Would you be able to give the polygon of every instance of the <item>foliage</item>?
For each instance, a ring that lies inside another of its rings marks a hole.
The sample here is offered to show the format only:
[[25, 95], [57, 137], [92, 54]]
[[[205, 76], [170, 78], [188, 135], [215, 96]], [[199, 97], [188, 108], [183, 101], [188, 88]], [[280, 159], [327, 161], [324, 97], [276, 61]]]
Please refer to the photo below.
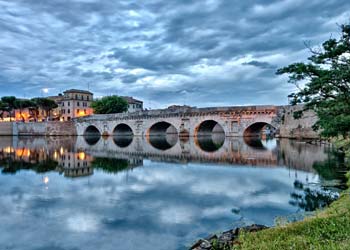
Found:
[[31, 170], [37, 173], [43, 173], [51, 171], [53, 171], [57, 168], [58, 164], [56, 161], [49, 159], [41, 161], [38, 160], [33, 163], [33, 158], [31, 162], [20, 159], [14, 159], [11, 157], [3, 159], [0, 160], [0, 164], [3, 168], [1, 172], [3, 174], [15, 174], [20, 171], [23, 170]]
[[293, 192], [291, 195], [292, 200], [289, 203], [294, 206], [297, 206], [305, 211], [314, 211], [317, 209], [323, 208], [327, 206], [337, 199], [338, 199], [338, 195], [332, 194], [331, 191], [324, 189], [326, 188], [319, 189], [321, 190], [315, 189], [311, 189], [311, 188], [307, 186], [305, 188], [304, 184], [299, 181], [295, 181], [294, 184], [295, 189], [299, 192]]
[[98, 157], [97, 159], [96, 157], [92, 163], [93, 168], [96, 169], [100, 169], [107, 173], [116, 173], [124, 170], [128, 168], [129, 167], [129, 163], [128, 160], [122, 159], [104, 158]]
[[112, 96], [107, 96], [93, 102], [91, 106], [94, 110], [95, 115], [96, 114], [104, 114], [121, 113], [127, 111], [128, 107], [128, 104], [126, 100], [121, 97], [114, 95]]
[[53, 109], [57, 108], [58, 106], [55, 101], [52, 100], [47, 98], [33, 98], [31, 101], [35, 103], [38, 107], [46, 111], [49, 116], [50, 111]]
[[339, 182], [336, 187], [341, 187], [346, 186], [346, 182], [347, 180], [343, 172], [347, 170], [345, 161], [344, 160], [344, 153], [337, 151], [333, 151], [333, 150], [328, 153], [328, 155], [327, 160], [320, 162], [315, 162], [312, 166], [314, 170], [316, 170], [321, 179], [321, 182], [325, 182], [335, 180], [339, 181]]
[[[289, 81], [297, 86], [299, 91], [290, 95], [292, 99], [290, 104], [295, 105], [301, 103], [305, 103], [305, 109], [311, 109], [315, 110], [319, 118], [318, 122], [315, 124], [314, 129], [322, 128], [322, 135], [328, 137], [341, 135], [345, 137], [349, 136], [350, 126], [350, 33], [350, 25], [341, 25], [341, 36], [338, 40], [333, 38], [326, 41], [322, 44], [322, 48], [316, 49], [310, 49], [312, 56], [309, 57], [307, 63], [295, 63], [278, 70], [277, 74], [289, 74]], [[301, 88], [300, 83], [306, 85]], [[300, 117], [300, 114], [296, 114], [296, 118]]]
[[15, 102], [17, 98], [14, 96], [5, 96], [1, 98], [1, 101], [5, 104], [6, 104], [9, 109], [14, 109], [15, 107]]
[[1, 116], [2, 118], [3, 116], [3, 112], [8, 112], [10, 115], [11, 118], [11, 112], [15, 109], [15, 105], [16, 97], [12, 96], [5, 96], [1, 98], [1, 109], [0, 111], [2, 111]]
[[13, 96], [5, 96], [1, 98], [0, 105], [0, 118], [3, 118], [3, 113], [8, 112], [11, 116], [13, 109], [19, 109], [21, 113], [23, 111], [21, 110], [28, 108], [33, 115], [33, 116], [37, 116], [38, 110], [40, 108], [46, 111], [46, 112], [49, 116], [52, 109], [59, 107], [58, 106], [55, 101], [52, 100], [47, 98], [34, 98], [30, 100], [26, 99], [19, 99]]
[[7, 106], [6, 102], [5, 104], [1, 99], [0, 101], [0, 118], [3, 119], [3, 117], [4, 113], [8, 111]]

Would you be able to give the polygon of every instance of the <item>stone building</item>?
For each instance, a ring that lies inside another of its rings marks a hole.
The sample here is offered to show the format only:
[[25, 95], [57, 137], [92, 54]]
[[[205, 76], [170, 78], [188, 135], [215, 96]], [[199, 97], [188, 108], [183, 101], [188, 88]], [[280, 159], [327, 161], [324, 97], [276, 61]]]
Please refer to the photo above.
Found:
[[132, 98], [134, 97], [126, 96], [120, 96], [125, 100], [126, 100], [128, 104], [128, 108], [127, 112], [131, 113], [133, 112], [142, 111], [143, 109], [143, 102], [139, 100]]
[[75, 89], [71, 89], [63, 92], [63, 99], [60, 106], [61, 112], [61, 116], [60, 120], [63, 121], [68, 121], [74, 118], [85, 116], [94, 114], [93, 113], [93, 109], [91, 108], [91, 104], [93, 100], [93, 93], [92, 93], [88, 91]]

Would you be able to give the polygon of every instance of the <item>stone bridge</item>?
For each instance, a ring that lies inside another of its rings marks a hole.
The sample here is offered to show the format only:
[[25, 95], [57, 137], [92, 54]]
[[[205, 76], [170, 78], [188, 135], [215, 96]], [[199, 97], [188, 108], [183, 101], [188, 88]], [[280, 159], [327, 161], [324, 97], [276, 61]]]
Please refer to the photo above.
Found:
[[223, 134], [228, 137], [232, 137], [251, 136], [259, 134], [267, 124], [276, 129], [280, 127], [279, 106], [247, 106], [245, 107], [231, 107], [209, 108], [183, 108], [173, 109], [153, 110], [130, 113], [103, 115], [97, 115], [76, 119], [75, 122], [78, 135], [103, 135], [126, 136], [132, 135], [149, 137], [167, 134], [176, 134], [182, 136], [196, 137], [204, 135]]

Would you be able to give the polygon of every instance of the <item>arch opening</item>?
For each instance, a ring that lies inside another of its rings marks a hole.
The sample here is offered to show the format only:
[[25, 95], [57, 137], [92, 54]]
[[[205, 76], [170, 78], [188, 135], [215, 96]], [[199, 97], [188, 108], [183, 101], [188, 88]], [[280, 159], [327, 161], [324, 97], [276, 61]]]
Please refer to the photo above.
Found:
[[264, 139], [273, 138], [275, 134], [276, 130], [271, 124], [264, 122], [257, 122], [250, 125], [250, 126], [246, 128], [243, 134], [244, 137], [258, 137]]
[[87, 127], [84, 133], [84, 138], [86, 142], [90, 145], [94, 145], [99, 141], [101, 137], [101, 133], [100, 132], [95, 126], [91, 125]]
[[148, 135], [151, 136], [156, 136], [173, 135], [178, 135], [177, 129], [171, 124], [167, 122], [163, 121], [162, 122], [158, 122], [154, 124], [149, 128]]
[[128, 147], [131, 143], [132, 143], [134, 134], [130, 126], [124, 123], [121, 123], [116, 126], [113, 131], [113, 140], [116, 145], [122, 148]]
[[120, 124], [119, 124], [114, 128], [113, 133], [114, 136], [132, 136], [134, 135], [132, 130], [130, 126], [126, 124], [122, 123]]
[[163, 121], [162, 122], [158, 122], [152, 125], [148, 131], [148, 140], [151, 145], [155, 148], [161, 150], [167, 150], [171, 148], [177, 143], [178, 139], [178, 132], [176, 128], [171, 124], [167, 122]]
[[225, 133], [223, 127], [217, 122], [213, 120], [205, 120], [207, 121], [203, 121], [196, 129], [197, 133], [196, 132], [197, 137], [204, 136], [210, 136], [214, 134], [221, 134], [220, 136], [224, 135], [225, 137]]

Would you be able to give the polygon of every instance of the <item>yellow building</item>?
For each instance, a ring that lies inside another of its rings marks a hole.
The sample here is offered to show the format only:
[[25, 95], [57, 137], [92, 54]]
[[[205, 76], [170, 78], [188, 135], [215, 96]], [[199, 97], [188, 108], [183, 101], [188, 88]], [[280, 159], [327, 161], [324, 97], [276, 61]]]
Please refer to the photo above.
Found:
[[68, 121], [74, 118], [85, 116], [94, 114], [93, 113], [93, 109], [91, 108], [91, 104], [93, 100], [93, 93], [84, 90], [70, 89], [71, 90], [64, 91], [63, 94], [63, 100], [61, 101], [60, 108], [61, 116], [60, 120], [63, 121]]

